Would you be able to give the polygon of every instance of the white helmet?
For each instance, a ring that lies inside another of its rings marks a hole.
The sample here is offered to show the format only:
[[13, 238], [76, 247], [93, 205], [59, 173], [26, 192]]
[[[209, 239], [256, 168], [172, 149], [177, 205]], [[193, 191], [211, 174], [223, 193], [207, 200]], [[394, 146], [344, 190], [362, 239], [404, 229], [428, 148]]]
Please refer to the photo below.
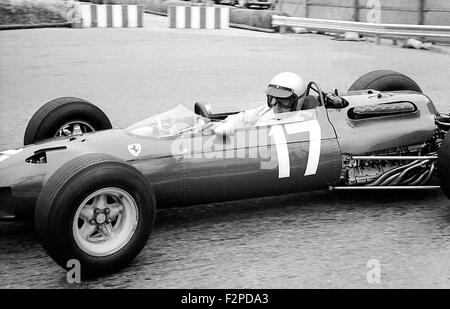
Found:
[[281, 98], [287, 98], [295, 94], [298, 99], [305, 94], [306, 90], [306, 86], [302, 78], [298, 75], [294, 73], [288, 72], [282, 72], [273, 77], [269, 84], [265, 93], [269, 96]]

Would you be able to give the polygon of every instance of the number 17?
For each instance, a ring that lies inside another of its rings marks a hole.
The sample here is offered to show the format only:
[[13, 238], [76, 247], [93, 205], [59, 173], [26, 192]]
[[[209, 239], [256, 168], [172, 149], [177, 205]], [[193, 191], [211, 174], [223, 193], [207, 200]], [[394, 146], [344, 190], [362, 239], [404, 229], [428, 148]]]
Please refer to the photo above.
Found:
[[[284, 125], [284, 126], [288, 135], [306, 132], [310, 133], [310, 140], [308, 160], [304, 176], [315, 175], [317, 171], [320, 157], [321, 147], [321, 129], [318, 120], [311, 120], [309, 121], [287, 124]], [[289, 153], [285, 134], [281, 125], [276, 125], [271, 128], [268, 136], [273, 136], [276, 147], [278, 160], [279, 172], [279, 178], [283, 178], [290, 177], [290, 164]]]

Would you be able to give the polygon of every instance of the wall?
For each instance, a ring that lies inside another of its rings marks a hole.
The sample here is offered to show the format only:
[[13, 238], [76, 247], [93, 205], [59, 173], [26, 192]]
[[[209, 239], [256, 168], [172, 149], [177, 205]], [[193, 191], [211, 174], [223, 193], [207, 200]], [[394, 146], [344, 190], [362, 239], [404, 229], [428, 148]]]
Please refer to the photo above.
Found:
[[379, 22], [386, 23], [425, 24], [434, 25], [450, 25], [450, 0], [278, 0], [276, 8], [293, 16], [326, 19], [357, 21], [366, 22], [375, 16], [373, 8], [377, 1], [381, 6]]
[[45, 23], [66, 23], [67, 21], [66, 14], [70, 11], [71, 6], [66, 4], [68, 3], [63, 1], [43, 0], [0, 0], [0, 25], [33, 25]]

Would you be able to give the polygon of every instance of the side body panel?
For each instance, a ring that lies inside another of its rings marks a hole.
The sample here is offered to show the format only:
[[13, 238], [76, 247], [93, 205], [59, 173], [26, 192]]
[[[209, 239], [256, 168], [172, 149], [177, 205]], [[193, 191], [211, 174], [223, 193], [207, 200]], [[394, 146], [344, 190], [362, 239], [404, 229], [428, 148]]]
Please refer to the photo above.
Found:
[[[343, 95], [351, 103], [347, 108], [326, 110], [322, 107], [300, 113], [298, 119], [287, 119], [263, 127], [239, 129], [236, 134], [225, 139], [209, 134], [188, 134], [175, 138], [147, 138], [130, 135], [121, 129], [103, 131], [67, 139], [55, 139], [26, 147], [0, 162], [0, 217], [29, 217], [32, 213], [39, 194], [48, 177], [66, 162], [78, 156], [89, 153], [106, 153], [126, 161], [141, 171], [148, 179], [155, 191], [158, 207], [180, 206], [312, 190], [339, 182], [342, 168], [342, 154], [363, 154], [408, 145], [419, 144], [432, 138], [435, 128], [434, 117], [437, 112], [431, 100], [422, 94], [411, 92], [373, 92], [361, 91]], [[386, 103], [399, 101], [413, 102], [417, 107], [417, 112], [411, 114], [380, 117], [376, 119], [353, 120], [348, 118], [348, 109], [357, 106]], [[44, 150], [47, 154], [48, 164], [28, 164], [25, 159]]]
[[[370, 94], [365, 91], [361, 91], [342, 96], [351, 104], [347, 107], [342, 109], [328, 109], [329, 118], [335, 129], [342, 153], [347, 154], [365, 154], [397, 147], [418, 144], [422, 143], [431, 139], [436, 128], [435, 121], [436, 110], [433, 104], [429, 98], [419, 93], [403, 91], [401, 92], [380, 92], [374, 91]], [[378, 104], [391, 103], [393, 102], [411, 102], [419, 108], [415, 113], [400, 115], [384, 116], [371, 119], [367, 119], [353, 120], [348, 117], [348, 112], [352, 107]]]
[[[1, 208], [5, 216], [12, 215], [18, 218], [32, 216], [36, 201], [48, 178], [65, 163], [76, 157], [90, 153], [106, 153], [128, 162], [139, 170], [147, 177], [155, 192], [158, 207], [180, 206], [287, 193], [323, 188], [339, 179], [341, 168], [341, 155], [333, 128], [328, 120], [326, 110], [322, 107], [306, 112], [299, 112], [300, 118], [281, 121], [262, 127], [244, 129], [225, 139], [206, 133], [188, 134], [175, 138], [147, 138], [130, 135], [121, 129], [103, 131], [66, 139], [54, 139], [37, 144], [25, 147], [17, 154], [3, 161], [0, 166]], [[47, 163], [26, 163], [27, 158], [41, 152], [46, 152]]]
[[266, 126], [254, 128], [245, 128], [237, 131], [235, 135], [224, 138], [212, 136], [193, 137], [190, 152], [182, 157], [183, 167], [185, 172], [184, 193], [186, 199], [184, 204], [192, 204], [223, 201], [304, 191], [327, 187], [327, 185], [339, 181], [342, 165], [341, 155], [334, 130], [329, 121], [325, 109], [321, 107], [314, 110], [298, 113], [300, 118], [277, 122]]
[[[17, 153], [0, 162], [0, 217], [31, 218], [38, 197], [43, 187], [50, 176], [65, 163], [81, 155], [92, 153], [103, 153], [111, 155], [127, 162], [134, 166], [147, 175], [154, 186], [170, 199], [173, 204], [181, 203], [181, 196], [182, 170], [176, 158], [171, 156], [171, 141], [137, 137], [128, 134], [122, 129], [113, 129], [70, 138], [62, 138], [54, 139], [21, 148]], [[25, 159], [42, 152], [46, 153], [47, 163], [28, 163]]]

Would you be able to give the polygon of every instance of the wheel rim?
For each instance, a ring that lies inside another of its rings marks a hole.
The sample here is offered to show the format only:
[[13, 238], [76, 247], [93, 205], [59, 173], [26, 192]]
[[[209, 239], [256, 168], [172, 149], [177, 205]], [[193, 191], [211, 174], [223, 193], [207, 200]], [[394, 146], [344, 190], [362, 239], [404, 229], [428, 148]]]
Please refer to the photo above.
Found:
[[93, 132], [95, 131], [94, 127], [90, 124], [84, 121], [79, 120], [75, 120], [67, 123], [60, 127], [56, 132], [55, 137], [64, 136], [68, 136], [79, 135], [85, 133]]
[[130, 194], [119, 188], [110, 187], [98, 190], [88, 196], [79, 206], [73, 220], [73, 236], [79, 248], [87, 254], [94, 256], [107, 256], [113, 254], [121, 249], [127, 244], [134, 234], [137, 227], [138, 219], [138, 208], [136, 202]]

